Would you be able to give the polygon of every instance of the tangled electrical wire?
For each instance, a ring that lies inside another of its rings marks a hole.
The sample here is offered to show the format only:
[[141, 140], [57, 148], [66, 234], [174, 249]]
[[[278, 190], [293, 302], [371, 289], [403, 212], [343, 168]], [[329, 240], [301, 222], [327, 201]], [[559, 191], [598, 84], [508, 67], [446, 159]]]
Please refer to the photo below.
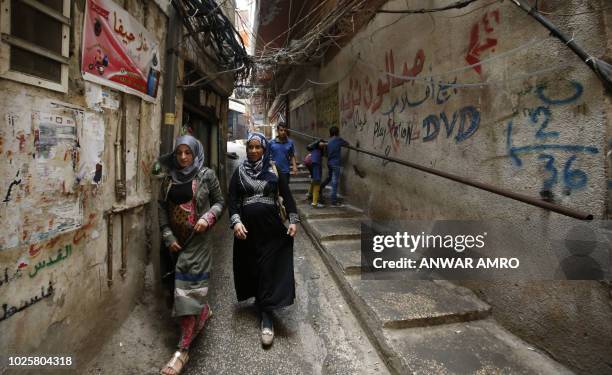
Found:
[[[322, 6], [326, 4], [324, 0], [312, 8], [309, 13], [265, 45], [255, 59], [256, 63], [260, 66], [297, 65], [301, 65], [322, 57], [329, 48], [339, 39], [346, 35], [353, 16], [363, 11], [367, 1], [363, 0], [343, 0], [330, 11], [322, 15]], [[270, 45], [278, 39], [283, 38], [289, 39], [293, 30], [299, 28], [306, 31], [301, 36], [284, 47], [271, 47]]]
[[301, 9], [297, 20], [290, 24], [288, 28], [271, 40], [266, 40], [254, 57], [253, 82], [261, 86], [257, 89], [252, 91], [253, 95], [265, 95], [273, 98], [279, 89], [274, 85], [280, 81], [272, 77], [281, 77], [297, 66], [314, 65], [320, 61], [332, 46], [339, 47], [339, 41], [355, 32], [355, 28], [361, 21], [375, 15], [371, 2], [364, 0], [339, 0], [332, 9], [325, 9], [330, 3], [326, 1], [315, 2], [305, 11], [305, 15], [301, 17]]
[[221, 7], [223, 3], [218, 4], [213, 0], [172, 0], [173, 5], [179, 14], [188, 33], [184, 38], [191, 38], [199, 52], [217, 61], [222, 70], [217, 75], [224, 73], [233, 72], [237, 81], [246, 81], [250, 75], [253, 64], [251, 57], [247, 54], [243, 41], [235, 27], [223, 13]]

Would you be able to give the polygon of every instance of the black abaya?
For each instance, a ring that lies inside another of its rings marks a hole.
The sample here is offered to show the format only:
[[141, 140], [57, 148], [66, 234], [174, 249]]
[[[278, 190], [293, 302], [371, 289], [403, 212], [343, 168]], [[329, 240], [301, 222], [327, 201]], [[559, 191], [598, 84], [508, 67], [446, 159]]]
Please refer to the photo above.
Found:
[[234, 280], [237, 297], [239, 302], [255, 296], [257, 306], [264, 311], [268, 311], [291, 305], [295, 297], [295, 288], [293, 264], [293, 238], [287, 234], [287, 229], [281, 221], [274, 199], [278, 183], [280, 192], [292, 222], [297, 222], [297, 217], [295, 204], [286, 181], [274, 179], [269, 181], [253, 179], [243, 174], [237, 169], [231, 179], [229, 193], [229, 209], [233, 224], [238, 219], [245, 227], [248, 232], [245, 240], [234, 238], [233, 257]]

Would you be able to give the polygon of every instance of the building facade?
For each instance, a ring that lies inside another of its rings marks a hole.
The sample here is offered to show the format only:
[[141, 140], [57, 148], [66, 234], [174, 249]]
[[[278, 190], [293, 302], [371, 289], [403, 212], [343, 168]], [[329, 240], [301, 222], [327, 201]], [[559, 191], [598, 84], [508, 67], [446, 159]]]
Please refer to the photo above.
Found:
[[[0, 113], [4, 120], [0, 126], [0, 170], [3, 200], [0, 206], [0, 221], [4, 229], [0, 239], [0, 352], [7, 354], [78, 354], [77, 366], [85, 365], [97, 346], [124, 320], [142, 291], [146, 271], [157, 281], [160, 277], [160, 244], [156, 218], [158, 179], [151, 176], [162, 144], [161, 130], [168, 130], [172, 137], [189, 132], [201, 140], [206, 151], [206, 164], [224, 177], [228, 98], [233, 88], [233, 74], [218, 74], [222, 69], [214, 59], [207, 61], [195, 52], [188, 42], [168, 46], [169, 20], [173, 12], [169, 1], [56, 1], [51, 5], [37, 1], [25, 2], [9, 0], [0, 13], [3, 37], [0, 43]], [[162, 103], [169, 90], [165, 82], [169, 52], [178, 58], [175, 67], [175, 110], [167, 114]], [[138, 64], [147, 57], [151, 68], [145, 72]], [[211, 77], [205, 84], [194, 86], [193, 82], [204, 76]], [[179, 18], [179, 35], [187, 34]], [[138, 66], [132, 73], [126, 66]], [[172, 149], [172, 140], [164, 147]]]

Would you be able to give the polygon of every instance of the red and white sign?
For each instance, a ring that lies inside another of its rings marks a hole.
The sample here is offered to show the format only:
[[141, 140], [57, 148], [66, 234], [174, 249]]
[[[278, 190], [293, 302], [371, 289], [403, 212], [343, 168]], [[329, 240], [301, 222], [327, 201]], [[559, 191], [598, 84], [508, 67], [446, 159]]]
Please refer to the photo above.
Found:
[[154, 101], [157, 96], [157, 91], [161, 68], [159, 52], [159, 44], [152, 34], [147, 31], [141, 24], [126, 11], [111, 0], [87, 0], [83, 33], [82, 64], [81, 69], [84, 79], [128, 93], [136, 95], [148, 101]]

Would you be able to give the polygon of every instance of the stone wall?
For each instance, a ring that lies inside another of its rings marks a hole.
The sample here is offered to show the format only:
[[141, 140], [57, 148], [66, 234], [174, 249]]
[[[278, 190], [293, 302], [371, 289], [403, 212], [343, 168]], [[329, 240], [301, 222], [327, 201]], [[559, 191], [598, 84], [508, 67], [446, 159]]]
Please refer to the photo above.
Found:
[[[379, 14], [318, 72], [317, 85], [304, 85], [304, 89], [315, 90], [312, 100], [291, 109], [291, 129], [318, 136], [327, 136], [328, 110], [335, 107], [342, 137], [359, 147], [538, 198], [549, 198], [553, 203], [592, 214], [597, 219], [608, 219], [611, 193], [609, 150], [611, 146], [610, 100], [598, 78], [575, 54], [537, 22], [509, 1], [486, 4], [476, 3], [462, 9], [426, 14]], [[574, 283], [523, 281], [515, 283], [468, 283], [492, 306], [495, 317], [521, 337], [550, 352], [554, 357], [581, 373], [610, 372], [612, 336], [612, 306], [608, 285], [597, 282]], [[535, 237], [545, 236], [551, 228], [562, 230], [558, 214], [353, 151], [344, 151], [344, 170], [340, 187], [348, 202], [361, 207], [374, 219], [503, 219], [510, 225], [531, 221]], [[607, 6], [606, 0], [593, 2], [550, 0], [538, 2], [542, 11], [552, 13], [548, 18], [592, 55], [610, 58], [610, 11], [596, 11]], [[389, 2], [382, 7], [386, 9], [429, 8], [447, 5], [444, 1]], [[305, 141], [294, 135], [302, 155]], [[338, 94], [336, 103], [328, 94], [336, 89]], [[292, 101], [303, 92], [289, 94]]]
[[[80, 71], [81, 41], [85, 0], [72, 1], [70, 40], [69, 88], [65, 94], [6, 80], [0, 80], [0, 140], [2, 191], [4, 200], [0, 208], [5, 234], [0, 256], [0, 303], [4, 309], [0, 313], [4, 318], [0, 323], [0, 352], [7, 354], [43, 354], [60, 353], [75, 356], [76, 365], [84, 365], [89, 357], [95, 340], [101, 340], [125, 318], [142, 288], [145, 265], [152, 250], [158, 246], [154, 224], [156, 206], [152, 203], [154, 187], [149, 176], [150, 169], [159, 154], [162, 81], [156, 103], [148, 103], [134, 96], [114, 91], [83, 81]], [[52, 148], [51, 154], [40, 157], [40, 133], [37, 124], [44, 115], [67, 122], [75, 121], [78, 149], [65, 146]], [[161, 52], [165, 50], [167, 17], [155, 2], [132, 0], [118, 2], [157, 38]], [[97, 183], [74, 184], [78, 162], [89, 151], [84, 134], [91, 131], [99, 133], [96, 145], [103, 139], [102, 163], [102, 179]], [[86, 99], [86, 93], [100, 90], [111, 100], [98, 112]], [[125, 200], [116, 194], [117, 166], [125, 171]], [[125, 144], [125, 153], [116, 153], [116, 140]], [[110, 210], [128, 208], [122, 213], [108, 216]], [[161, 67], [166, 66], [162, 55]], [[70, 216], [73, 222], [63, 221]]]

